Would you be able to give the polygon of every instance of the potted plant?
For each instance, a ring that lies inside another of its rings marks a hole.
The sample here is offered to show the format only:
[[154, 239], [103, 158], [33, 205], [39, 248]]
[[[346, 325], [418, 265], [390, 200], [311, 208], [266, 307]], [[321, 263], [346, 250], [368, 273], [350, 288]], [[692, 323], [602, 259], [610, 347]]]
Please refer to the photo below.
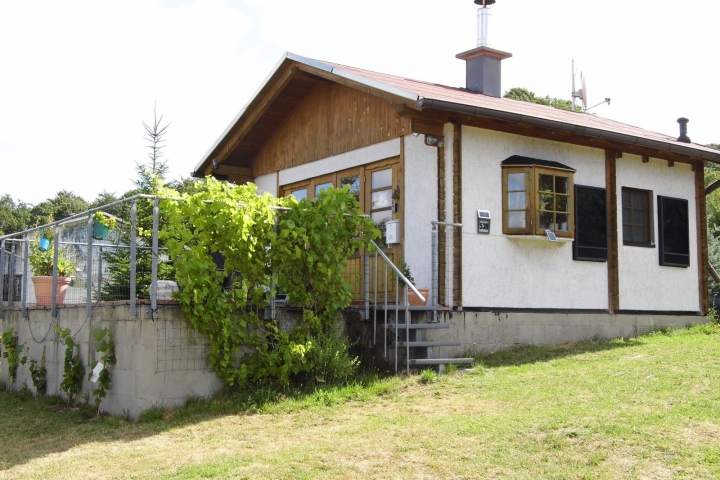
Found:
[[116, 225], [116, 219], [109, 215], [105, 214], [101, 212], [96, 212], [93, 216], [93, 231], [92, 235], [94, 239], [101, 240], [105, 239], [108, 232], [113, 229]]
[[[425, 299], [425, 301], [421, 301], [419, 297], [415, 293], [412, 289], [408, 288], [407, 300], [409, 305], [414, 306], [422, 306], [426, 305], [428, 298], [429, 293], [429, 289], [425, 288], [420, 288], [416, 287]], [[409, 265], [402, 259], [398, 263], [398, 267], [406, 278], [408, 280], [415, 286], [415, 280], [411, 273]]]
[[[43, 252], [38, 245], [34, 244], [31, 247], [31, 253], [28, 260], [33, 270], [34, 275], [31, 279], [34, 287], [37, 306], [42, 306], [46, 307], [51, 306], [52, 298], [52, 279], [54, 262], [53, 261], [53, 249], [49, 248]], [[60, 255], [58, 259], [57, 271], [58, 271], [56, 298], [56, 305], [62, 305], [64, 302], [65, 295], [76, 269], [76, 264]]]
[[[41, 229], [40, 237], [38, 243], [38, 247], [40, 251], [44, 252], [49, 249], [50, 243], [53, 238], [53, 234], [52, 230], [48, 228]], [[47, 224], [53, 223], [54, 219], [51, 213], [47, 218], [46, 223]]]

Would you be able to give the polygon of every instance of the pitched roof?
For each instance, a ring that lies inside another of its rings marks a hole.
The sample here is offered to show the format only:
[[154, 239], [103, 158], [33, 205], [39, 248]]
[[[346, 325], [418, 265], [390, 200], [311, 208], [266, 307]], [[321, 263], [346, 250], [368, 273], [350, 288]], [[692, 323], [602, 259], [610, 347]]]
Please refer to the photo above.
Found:
[[197, 165], [193, 174], [200, 174], [209, 165], [224, 140], [232, 135], [245, 119], [250, 117], [259, 100], [281, 76], [282, 72], [292, 64], [308, 67], [323, 74], [327, 79], [343, 82], [347, 81], [387, 95], [416, 108], [423, 109], [430, 108], [539, 126], [544, 128], [598, 138], [696, 157], [720, 163], [720, 151], [699, 144], [678, 142], [676, 138], [594, 115], [558, 109], [548, 106], [504, 98], [499, 98], [476, 93], [465, 89], [405, 78], [330, 62], [315, 60], [287, 52], [282, 57], [255, 94], [230, 124]]

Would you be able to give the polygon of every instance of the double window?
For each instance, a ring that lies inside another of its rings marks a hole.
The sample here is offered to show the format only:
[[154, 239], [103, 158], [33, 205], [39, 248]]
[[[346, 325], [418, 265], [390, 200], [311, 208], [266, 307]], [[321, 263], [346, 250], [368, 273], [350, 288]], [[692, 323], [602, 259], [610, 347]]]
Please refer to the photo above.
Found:
[[502, 162], [503, 180], [503, 233], [513, 235], [544, 235], [547, 230], [554, 232], [559, 237], [572, 238], [574, 229], [573, 198], [573, 176], [574, 170], [562, 164], [525, 157], [513, 156]]

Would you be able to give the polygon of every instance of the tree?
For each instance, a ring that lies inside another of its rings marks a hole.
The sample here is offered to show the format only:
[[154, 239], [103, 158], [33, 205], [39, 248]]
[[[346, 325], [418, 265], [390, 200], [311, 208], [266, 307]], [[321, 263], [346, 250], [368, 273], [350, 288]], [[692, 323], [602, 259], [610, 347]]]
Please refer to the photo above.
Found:
[[88, 210], [89, 204], [81, 197], [68, 190], [61, 190], [56, 194], [54, 198], [46, 200], [34, 206], [31, 210], [32, 222], [39, 225], [49, 223], [51, 219], [55, 221], [64, 219], [74, 214]]
[[[550, 106], [560, 109], [572, 111], [572, 103], [571, 101], [548, 96], [542, 97], [538, 97], [535, 93], [524, 88], [516, 87], [511, 89], [504, 94], [504, 98], [507, 98], [532, 103]], [[582, 108], [576, 107], [576, 112], [583, 112]]]
[[31, 226], [32, 222], [31, 207], [18, 199], [17, 204], [8, 193], [0, 197], [0, 235], [4, 235], [25, 230]]

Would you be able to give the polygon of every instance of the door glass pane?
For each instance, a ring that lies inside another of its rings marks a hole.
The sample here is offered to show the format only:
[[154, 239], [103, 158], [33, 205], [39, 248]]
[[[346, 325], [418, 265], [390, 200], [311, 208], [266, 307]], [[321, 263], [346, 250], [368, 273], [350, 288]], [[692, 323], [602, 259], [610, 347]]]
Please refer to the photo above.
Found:
[[375, 224], [379, 226], [384, 224], [387, 221], [391, 219], [392, 213], [390, 209], [386, 209], [388, 210], [383, 210], [371, 213], [371, 217]]
[[542, 191], [553, 192], [553, 175], [547, 175], [539, 174], [539, 190]]
[[291, 193], [299, 202], [302, 198], [303, 199], [307, 198], [307, 188], [303, 188], [303, 189], [296, 190], [291, 192]]
[[360, 185], [359, 176], [356, 175], [340, 179], [340, 189], [346, 185], [350, 185], [350, 193], [356, 196], [359, 195]]
[[515, 229], [523, 229], [526, 227], [525, 216], [525, 211], [518, 211], [516, 212], [508, 212], [508, 228]]
[[388, 189], [389, 190], [383, 190], [376, 192], [372, 192], [372, 209], [388, 207], [392, 204], [392, 190]]
[[525, 191], [525, 177], [526, 179], [525, 173], [511, 173], [507, 175], [508, 183], [508, 191]]
[[556, 176], [555, 179], [555, 193], [562, 193], [566, 194], [569, 193], [569, 181], [568, 177]]
[[320, 184], [315, 186], [315, 195], [317, 196], [320, 192], [329, 188], [333, 186], [332, 182], [325, 182], [327, 183]]
[[371, 188], [374, 189], [386, 187], [390, 187], [392, 184], [392, 168], [383, 170], [372, 172], [371, 177]]

